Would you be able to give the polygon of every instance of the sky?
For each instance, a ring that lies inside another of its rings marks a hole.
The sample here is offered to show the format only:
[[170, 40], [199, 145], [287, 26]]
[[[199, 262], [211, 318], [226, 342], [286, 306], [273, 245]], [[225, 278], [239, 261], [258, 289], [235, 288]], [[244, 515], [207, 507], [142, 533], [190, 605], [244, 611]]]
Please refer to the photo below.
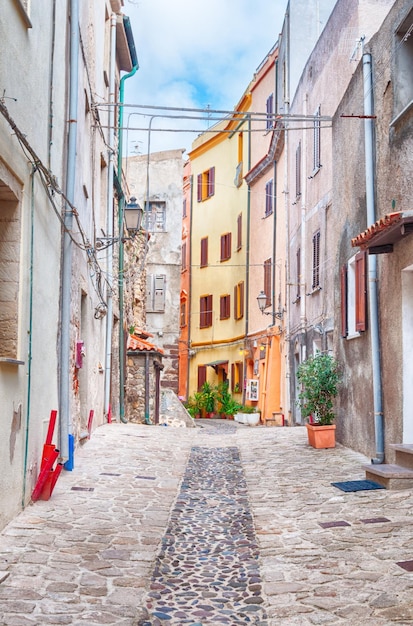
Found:
[[[124, 108], [124, 142], [126, 157], [157, 151], [182, 148], [190, 151], [193, 139], [215, 122], [208, 120], [208, 115], [182, 111], [183, 107], [231, 111], [236, 106], [261, 62], [277, 41], [283, 24], [287, 0], [159, 0], [124, 0], [124, 13], [130, 17], [139, 64], [136, 75], [125, 81], [125, 104], [165, 106], [180, 109], [163, 111], [137, 107]], [[182, 115], [193, 116], [202, 115], [202, 120], [182, 119]], [[147, 129], [150, 123], [151, 131], [136, 131], [135, 128]], [[174, 129], [174, 132], [158, 131], [163, 128]], [[188, 129], [195, 129], [192, 133], [181, 132]], [[159, 115], [176, 116], [167, 119]]]

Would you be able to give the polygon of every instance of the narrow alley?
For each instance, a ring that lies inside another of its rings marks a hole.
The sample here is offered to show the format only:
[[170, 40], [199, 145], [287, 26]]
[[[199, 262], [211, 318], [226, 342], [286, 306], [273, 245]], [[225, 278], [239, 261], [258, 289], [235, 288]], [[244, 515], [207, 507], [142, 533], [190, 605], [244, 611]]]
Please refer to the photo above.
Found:
[[74, 470], [62, 474], [51, 499], [32, 504], [0, 533], [0, 626], [84, 625], [157, 626], [209, 626], [249, 624], [260, 626], [331, 624], [373, 625], [408, 624], [413, 622], [413, 547], [412, 490], [390, 491], [383, 489], [345, 493], [330, 484], [334, 482], [364, 479], [362, 465], [368, 459], [341, 446], [325, 451], [308, 447], [305, 428], [250, 427], [224, 420], [197, 420], [198, 428], [191, 429], [124, 424], [108, 424], [97, 429], [88, 443], [76, 453]]

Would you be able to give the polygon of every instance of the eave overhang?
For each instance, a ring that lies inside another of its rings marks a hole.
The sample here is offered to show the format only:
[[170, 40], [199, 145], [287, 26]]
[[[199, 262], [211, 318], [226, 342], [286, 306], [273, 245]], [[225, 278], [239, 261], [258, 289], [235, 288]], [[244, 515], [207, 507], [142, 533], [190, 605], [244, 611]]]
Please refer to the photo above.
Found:
[[364, 231], [350, 241], [353, 247], [359, 247], [363, 250], [368, 250], [368, 254], [376, 254], [389, 253], [393, 251], [393, 246], [408, 235], [413, 232], [413, 210], [390, 213], [381, 218]]
[[264, 175], [270, 166], [272, 166], [273, 162], [278, 160], [282, 152], [284, 145], [284, 124], [277, 121], [276, 127], [272, 132], [271, 142], [267, 154], [252, 168], [247, 173], [244, 178], [249, 185]]

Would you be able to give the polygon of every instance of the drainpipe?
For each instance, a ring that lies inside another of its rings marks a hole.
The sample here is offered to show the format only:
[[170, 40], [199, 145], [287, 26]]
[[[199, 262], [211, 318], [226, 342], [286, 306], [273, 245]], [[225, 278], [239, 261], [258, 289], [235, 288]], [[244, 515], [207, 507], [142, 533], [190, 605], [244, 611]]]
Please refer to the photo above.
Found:
[[[70, 404], [70, 382], [72, 378], [70, 369], [71, 361], [70, 341], [71, 329], [71, 289], [72, 267], [72, 243], [70, 235], [73, 224], [73, 211], [69, 204], [66, 204], [64, 218], [64, 227], [62, 265], [61, 331], [60, 362], [60, 379], [59, 384], [60, 392], [59, 413], [60, 417], [59, 426], [59, 440], [60, 458], [64, 461], [69, 458]], [[78, 96], [78, 63], [79, 41], [79, 7], [78, 0], [70, 0], [70, 70], [68, 148], [66, 176], [66, 197], [70, 203], [74, 204], [76, 156]]]
[[[116, 14], [112, 13], [110, 25], [110, 48], [109, 81], [108, 148], [108, 172], [107, 195], [107, 236], [110, 240], [114, 235], [113, 201], [114, 197], [113, 191], [114, 169], [114, 138], [115, 134], [114, 129], [115, 113], [114, 109], [115, 99], [116, 36], [116, 28], [117, 18]], [[111, 414], [110, 407], [111, 372], [112, 350], [113, 310], [113, 303], [112, 288], [110, 284], [107, 290], [106, 342], [105, 361], [105, 374], [104, 405], [107, 417]], [[108, 279], [112, 284], [113, 276], [113, 246], [109, 245], [106, 252], [106, 266]]]
[[192, 238], [193, 216], [193, 175], [191, 172], [190, 179], [190, 216], [189, 239], [189, 291], [187, 319], [188, 319], [188, 333], [187, 340], [188, 356], [187, 360], [186, 383], [186, 391], [185, 396], [187, 400], [189, 396], [190, 380], [190, 358], [189, 354], [191, 337], [191, 328], [192, 306]]
[[31, 174], [31, 188], [30, 192], [31, 196], [30, 213], [31, 224], [30, 225], [30, 254], [29, 287], [29, 319], [27, 363], [28, 361], [27, 374], [27, 387], [26, 408], [25, 429], [24, 452], [23, 475], [23, 485], [21, 506], [24, 510], [26, 503], [26, 484], [27, 476], [29, 435], [30, 427], [30, 417], [32, 381], [31, 375], [32, 371], [32, 345], [33, 323], [33, 277], [34, 255], [34, 209], [35, 205], [34, 194], [34, 176], [36, 171], [33, 166]]
[[[124, 245], [121, 235], [123, 229], [124, 209], [125, 198], [123, 194], [119, 197], [118, 216], [119, 248], [119, 276], [118, 280], [119, 288], [119, 386], [119, 418], [124, 424], [128, 421], [125, 417], [125, 370], [124, 321], [124, 282], [123, 278], [124, 268]], [[122, 163], [123, 141], [123, 120], [124, 84], [127, 79], [133, 76], [139, 68], [138, 60], [133, 39], [129, 17], [123, 16], [124, 25], [133, 66], [131, 71], [120, 79], [119, 98], [118, 133], [118, 158], [117, 171], [120, 185], [122, 188]]]
[[[384, 420], [382, 402], [381, 367], [379, 320], [377, 278], [377, 255], [369, 255], [369, 292], [370, 326], [373, 384], [374, 412], [376, 457], [371, 460], [372, 464], [379, 464], [384, 462]], [[364, 108], [365, 153], [367, 225], [373, 224], [376, 220], [374, 185], [374, 155], [373, 122], [372, 116], [374, 111], [373, 100], [372, 59], [371, 54], [363, 53]]]
[[[246, 228], [247, 232], [246, 251], [246, 270], [245, 309], [246, 313], [245, 318], [245, 340], [247, 339], [249, 331], [249, 313], [250, 291], [250, 274], [249, 270], [250, 266], [250, 245], [251, 201], [251, 189], [248, 183], [247, 194], [247, 224]], [[247, 171], [250, 171], [251, 167], [251, 136], [252, 132], [251, 127], [251, 114], [247, 113], [248, 125], [248, 158]], [[244, 382], [246, 374], [245, 369], [246, 358], [244, 353], [243, 360], [243, 376], [244, 380], [242, 382], [242, 404], [245, 404], [246, 395], [246, 391]]]
[[152, 423], [150, 418], [149, 405], [150, 381], [150, 373], [149, 369], [150, 365], [149, 355], [146, 351], [145, 356], [145, 422], [148, 426]]

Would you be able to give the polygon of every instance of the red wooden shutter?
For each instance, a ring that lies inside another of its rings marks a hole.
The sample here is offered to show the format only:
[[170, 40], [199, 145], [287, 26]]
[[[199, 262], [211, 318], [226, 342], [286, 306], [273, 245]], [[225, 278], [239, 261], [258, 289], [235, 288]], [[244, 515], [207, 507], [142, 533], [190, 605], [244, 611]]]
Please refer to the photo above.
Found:
[[202, 174], [198, 174], [197, 179], [197, 198], [198, 202], [201, 202], [202, 200]]
[[356, 304], [355, 308], [356, 318], [356, 331], [365, 331], [367, 327], [367, 287], [366, 272], [367, 264], [366, 259], [367, 255], [365, 251], [360, 251], [355, 258], [355, 288]]
[[236, 380], [235, 382], [235, 365], [233, 362], [231, 365], [231, 391], [234, 392]]
[[348, 325], [347, 308], [348, 304], [347, 281], [347, 265], [343, 265], [341, 269], [341, 330], [341, 334], [343, 338], [347, 337], [348, 331]]

